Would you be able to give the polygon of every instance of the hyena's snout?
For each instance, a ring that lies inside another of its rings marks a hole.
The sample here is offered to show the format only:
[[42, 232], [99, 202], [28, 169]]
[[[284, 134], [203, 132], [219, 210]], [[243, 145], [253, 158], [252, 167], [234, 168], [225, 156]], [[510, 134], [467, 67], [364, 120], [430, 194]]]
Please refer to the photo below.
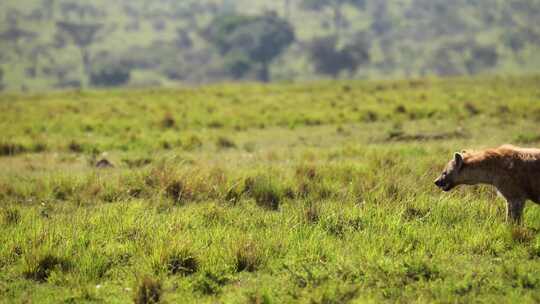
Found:
[[452, 182], [447, 179], [440, 177], [434, 182], [437, 187], [442, 190], [446, 192], [450, 191], [454, 186]]

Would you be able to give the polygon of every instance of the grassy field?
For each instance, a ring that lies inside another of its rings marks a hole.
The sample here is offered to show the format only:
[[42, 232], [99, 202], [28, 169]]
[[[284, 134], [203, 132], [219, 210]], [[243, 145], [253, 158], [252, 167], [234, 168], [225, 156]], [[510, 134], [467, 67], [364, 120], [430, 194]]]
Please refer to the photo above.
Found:
[[[523, 228], [505, 225], [504, 202], [487, 187], [465, 187], [448, 194], [438, 191], [432, 182], [455, 151], [465, 148], [483, 148], [508, 143], [531, 146], [540, 144], [540, 76], [369, 82], [321, 82], [309, 84], [229, 85], [170, 90], [60, 92], [35, 95], [0, 95], [0, 303], [151, 303], [154, 299], [169, 303], [324, 303], [437, 302], [536, 303], [540, 302], [540, 208], [531, 204], [526, 208]], [[96, 164], [104, 158], [115, 167], [97, 168]]]

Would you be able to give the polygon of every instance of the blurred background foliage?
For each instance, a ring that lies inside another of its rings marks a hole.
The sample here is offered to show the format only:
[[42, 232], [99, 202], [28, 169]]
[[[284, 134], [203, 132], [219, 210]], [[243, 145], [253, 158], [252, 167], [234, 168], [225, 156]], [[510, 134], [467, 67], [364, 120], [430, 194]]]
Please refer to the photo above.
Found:
[[0, 90], [38, 90], [89, 87], [129, 86], [133, 87], [162, 86], [230, 81], [287, 81], [326, 78], [393, 78], [482, 74], [522, 74], [539, 72], [540, 66], [540, 0], [398, 0], [394, 1], [368, 0], [141, 0], [85, 1], [62, 0], [9, 0], [0, 2]]

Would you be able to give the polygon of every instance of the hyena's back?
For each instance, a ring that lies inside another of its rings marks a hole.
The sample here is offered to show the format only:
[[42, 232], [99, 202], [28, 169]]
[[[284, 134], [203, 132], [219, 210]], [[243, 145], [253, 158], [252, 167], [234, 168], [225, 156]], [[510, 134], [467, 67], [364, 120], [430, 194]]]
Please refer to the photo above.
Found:
[[504, 160], [509, 171], [511, 171], [507, 178], [512, 179], [507, 181], [520, 189], [515, 190], [522, 193], [529, 199], [537, 203], [540, 203], [540, 149], [530, 148], [521, 148], [509, 145], [505, 145], [493, 150], [493, 152], [502, 156], [500, 159]]

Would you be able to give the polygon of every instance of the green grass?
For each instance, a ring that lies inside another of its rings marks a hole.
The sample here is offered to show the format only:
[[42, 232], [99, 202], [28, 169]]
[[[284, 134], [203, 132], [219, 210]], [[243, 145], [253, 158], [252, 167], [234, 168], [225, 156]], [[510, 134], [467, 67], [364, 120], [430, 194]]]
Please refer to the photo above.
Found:
[[[254, 85], [228, 85], [172, 90], [61, 92], [36, 95], [0, 95], [0, 203], [0, 297], [4, 302], [75, 303], [85, 302], [250, 303], [508, 302], [531, 303], [540, 302], [540, 207], [531, 204], [526, 208], [523, 228], [505, 225], [504, 204], [489, 187], [462, 187], [449, 194], [438, 191], [432, 183], [454, 151], [513, 143], [538, 144], [540, 113], [540, 77], [515, 78], [435, 79], [383, 82], [320, 82], [308, 84]], [[105, 158], [115, 167], [99, 169], [94, 166]]]

